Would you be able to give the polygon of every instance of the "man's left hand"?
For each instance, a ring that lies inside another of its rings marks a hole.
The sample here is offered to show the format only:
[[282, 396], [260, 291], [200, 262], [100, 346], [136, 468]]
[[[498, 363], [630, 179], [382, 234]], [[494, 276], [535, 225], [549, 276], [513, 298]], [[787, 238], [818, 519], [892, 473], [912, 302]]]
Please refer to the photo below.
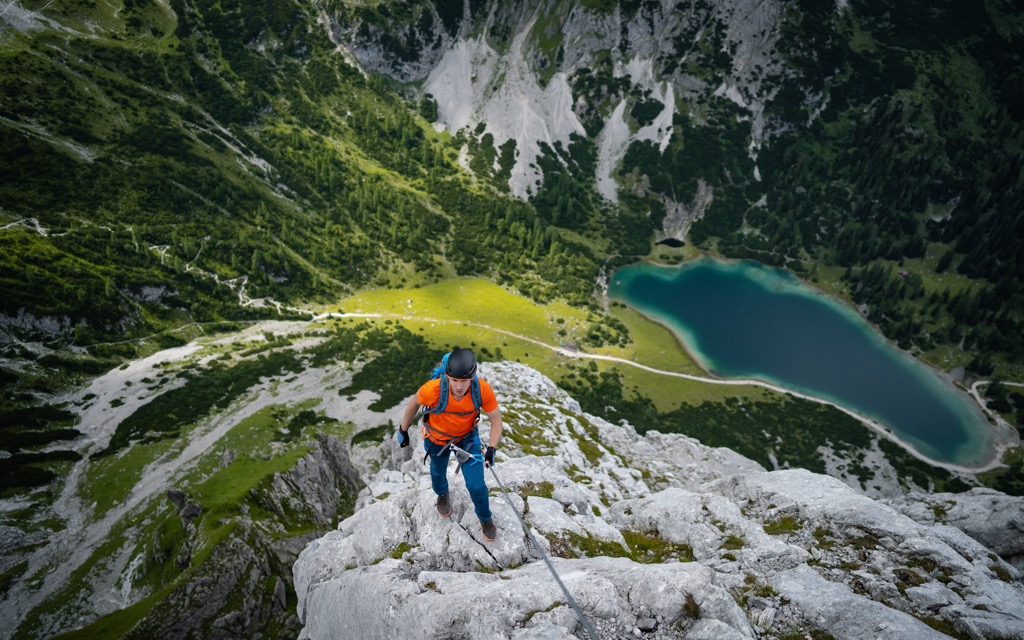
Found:
[[494, 457], [496, 450], [496, 448], [492, 446], [488, 446], [485, 452], [484, 459], [485, 465], [489, 467], [494, 464]]

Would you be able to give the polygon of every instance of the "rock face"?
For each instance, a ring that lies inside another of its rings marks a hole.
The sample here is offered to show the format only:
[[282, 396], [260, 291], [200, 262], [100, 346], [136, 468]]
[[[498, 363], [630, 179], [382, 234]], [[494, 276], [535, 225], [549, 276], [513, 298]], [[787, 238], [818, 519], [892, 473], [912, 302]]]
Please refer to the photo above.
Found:
[[[769, 471], [727, 450], [711, 449], [683, 436], [649, 433], [641, 438], [630, 425], [614, 425], [580, 412], [578, 404], [535, 371], [518, 364], [504, 363], [481, 367], [497, 393], [506, 419], [506, 433], [493, 474], [487, 471], [498, 538], [485, 543], [461, 478], [451, 478], [452, 516], [438, 516], [418, 445], [399, 450], [391, 439], [353, 454], [357, 464], [367, 475], [356, 513], [302, 551], [293, 569], [303, 638], [359, 637], [364, 638], [587, 638], [587, 632], [542, 559], [543, 552], [600, 638], [776, 638], [785, 637], [886, 638], [947, 638], [938, 628], [973, 638], [1024, 638], [1024, 591], [1018, 570], [956, 527], [915, 521], [891, 507], [858, 494], [836, 479], [801, 470]], [[515, 513], [524, 515], [540, 548], [535, 548]]]
[[[247, 508], [233, 522], [223, 522], [229, 531], [203, 562], [193, 567], [194, 575], [190, 581], [169, 593], [124, 638], [200, 638], [214, 639], [256, 638], [268, 625], [280, 629], [286, 636], [298, 633], [299, 625], [288, 609], [286, 580], [291, 580], [291, 568], [300, 552], [310, 541], [310, 535], [286, 537], [277, 524], [251, 518]], [[252, 498], [261, 508], [275, 514], [275, 522], [303, 522], [313, 526], [329, 524], [339, 511], [347, 509], [359, 487], [357, 476], [344, 446], [335, 437], [319, 437], [318, 444], [287, 473], [277, 474], [267, 485], [255, 490]], [[190, 565], [194, 528], [191, 523], [203, 508], [180, 490], [169, 490], [167, 495], [181, 517], [187, 535], [177, 562], [183, 566]]]
[[942, 493], [936, 494], [923, 494], [915, 493], [890, 501], [893, 507], [917, 521], [930, 524], [937, 523], [951, 525], [963, 531], [980, 542], [1019, 570], [1024, 570], [1024, 497], [1010, 496], [989, 488], [976, 488], [961, 494]]
[[203, 512], [200, 504], [189, 499], [186, 493], [179, 489], [171, 489], [166, 492], [167, 497], [177, 510], [180, 518], [185, 535], [175, 563], [181, 568], [187, 568], [191, 563], [192, 551], [194, 546], [196, 531], [194, 520]]
[[[417, 83], [438, 102], [438, 123], [450, 131], [478, 137], [486, 129], [495, 150], [512, 141], [516, 158], [509, 177], [510, 192], [524, 199], [536, 191], [543, 177], [535, 162], [545, 147], [567, 150], [574, 136], [597, 134], [598, 158], [596, 176], [600, 193], [611, 200], [618, 200], [612, 174], [631, 141], [650, 141], [663, 152], [671, 137], [678, 102], [724, 98], [743, 111], [751, 123], [753, 155], [770, 133], [764, 112], [783, 78], [799, 74], [778, 52], [779, 33], [791, 8], [774, 0], [738, 0], [716, 3], [645, 2], [609, 10], [578, 3], [523, 0], [515, 2], [452, 4], [440, 16], [434, 3], [411, 1], [402, 12], [339, 11], [329, 17], [334, 41], [350, 52], [362, 68], [386, 74], [402, 83]], [[707, 188], [684, 216], [681, 203], [666, 203], [676, 212], [665, 232], [681, 239], [686, 219], [701, 215], [713, 195]], [[644, 95], [662, 107], [651, 121], [636, 122], [629, 110], [635, 102], [630, 96]], [[625, 93], [616, 88], [623, 83], [631, 88]], [[595, 73], [589, 82], [578, 79]]]

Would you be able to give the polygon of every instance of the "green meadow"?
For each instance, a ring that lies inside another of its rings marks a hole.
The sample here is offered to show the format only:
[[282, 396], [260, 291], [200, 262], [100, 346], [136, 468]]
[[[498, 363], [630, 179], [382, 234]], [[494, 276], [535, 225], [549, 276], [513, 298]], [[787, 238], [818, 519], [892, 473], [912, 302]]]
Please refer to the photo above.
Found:
[[[607, 315], [557, 302], [540, 304], [482, 278], [460, 278], [412, 289], [376, 289], [362, 292], [344, 300], [330, 311], [351, 314], [379, 314], [382, 321], [399, 323], [423, 337], [440, 352], [458, 346], [473, 348], [484, 359], [506, 359], [525, 363], [559, 382], [576, 367], [596, 365], [599, 370], [614, 371], [622, 376], [624, 387], [653, 401], [657, 408], [664, 411], [678, 407], [681, 402], [696, 404], [732, 397], [764, 398], [772, 393], [759, 387], [717, 385], [655, 373], [621, 363], [584, 359], [587, 354], [616, 357], [667, 372], [704, 376], [703, 372], [670, 330], [629, 308], [613, 303]], [[614, 318], [625, 331], [626, 342], [588, 347], [587, 336], [607, 327], [609, 317]], [[554, 347], [577, 348], [582, 356], [575, 358], [555, 352]]]

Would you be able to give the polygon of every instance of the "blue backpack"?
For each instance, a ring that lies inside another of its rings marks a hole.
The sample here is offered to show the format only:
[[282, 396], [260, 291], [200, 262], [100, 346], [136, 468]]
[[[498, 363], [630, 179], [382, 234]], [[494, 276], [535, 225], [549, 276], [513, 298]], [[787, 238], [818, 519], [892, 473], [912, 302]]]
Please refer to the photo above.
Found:
[[[471, 412], [462, 412], [446, 411], [449, 394], [449, 385], [448, 378], [444, 373], [447, 367], [448, 359], [451, 354], [450, 352], [444, 355], [440, 363], [431, 370], [428, 380], [440, 379], [440, 397], [437, 406], [424, 408], [424, 414], [436, 414], [447, 413], [455, 415], [470, 415]], [[481, 386], [478, 375], [474, 374], [471, 380], [471, 395], [475, 409], [475, 413], [480, 414], [482, 406]]]

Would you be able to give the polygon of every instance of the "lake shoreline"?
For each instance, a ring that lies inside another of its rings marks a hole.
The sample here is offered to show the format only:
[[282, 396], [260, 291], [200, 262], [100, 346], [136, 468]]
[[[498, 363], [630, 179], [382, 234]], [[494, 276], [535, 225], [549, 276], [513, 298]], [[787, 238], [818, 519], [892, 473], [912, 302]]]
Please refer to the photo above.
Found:
[[[611, 296], [609, 287], [605, 289], [605, 297], [627, 306], [649, 320], [667, 329], [679, 345], [708, 377], [684, 376], [689, 379], [716, 384], [751, 384], [837, 408], [900, 447], [916, 458], [933, 466], [960, 473], [977, 474], [1004, 466], [1003, 457], [1008, 449], [1017, 445], [1008, 435], [1008, 426], [997, 416], [993, 416], [974, 394], [960, 388], [948, 373], [938, 369], [909, 352], [899, 348], [872, 323], [868, 321], [854, 305], [848, 301], [829, 294], [819, 287], [808, 283], [788, 269], [763, 265], [772, 269], [780, 269], [816, 296], [840, 306], [872, 329], [889, 347], [923, 367], [957, 390], [965, 393], [970, 404], [980, 411], [989, 440], [977, 464], [967, 464], [938, 460], [921, 452], [911, 443], [877, 420], [841, 405], [834, 400], [783, 386], [772, 380], [756, 376], [729, 378], [712, 372], [704, 356], [693, 349], [678, 327], [636, 306], [624, 298]], [[751, 260], [732, 259], [701, 255], [679, 263], [666, 264], [647, 259], [634, 264], [644, 264], [660, 269], [676, 270], [703, 261], [734, 265], [746, 262], [761, 264]]]
[[[708, 384], [743, 385], [758, 386], [821, 404], [829, 405], [854, 418], [869, 428], [893, 442], [916, 458], [933, 466], [956, 472], [974, 474], [992, 470], [1003, 466], [1002, 459], [1005, 452], [1015, 444], [996, 439], [995, 445], [983, 464], [976, 466], [962, 465], [936, 460], [923, 454], [879, 422], [840, 405], [833, 401], [786, 388], [760, 378], [726, 378], [710, 373], [698, 359], [694, 359], [708, 377], [704, 377], [657, 370], [647, 367], [642, 368], [653, 372], [666, 374]], [[692, 354], [677, 331], [669, 325], [638, 309], [629, 307], [633, 310], [670, 331], [682, 347], [688, 354]], [[589, 354], [577, 354], [581, 357], [613, 360], [633, 364], [620, 359]]]

